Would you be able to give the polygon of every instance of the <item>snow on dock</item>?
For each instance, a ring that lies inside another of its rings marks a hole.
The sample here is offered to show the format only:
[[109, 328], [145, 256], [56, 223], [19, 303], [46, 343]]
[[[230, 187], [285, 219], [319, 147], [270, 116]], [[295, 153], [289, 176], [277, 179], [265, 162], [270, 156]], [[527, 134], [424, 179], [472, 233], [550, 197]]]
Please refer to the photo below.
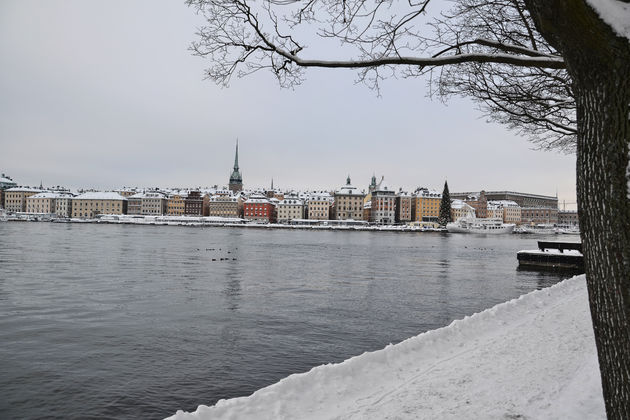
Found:
[[193, 413], [178, 412], [169, 420], [210, 419], [416, 419], [508, 418], [531, 419], [605, 419], [605, 413], [584, 275], [581, 275], [542, 290], [535, 291], [453, 323], [446, 327], [424, 333], [382, 350], [363, 354], [340, 363], [319, 366], [306, 373], [292, 375], [249, 396], [220, 401], [213, 407], [201, 406]]

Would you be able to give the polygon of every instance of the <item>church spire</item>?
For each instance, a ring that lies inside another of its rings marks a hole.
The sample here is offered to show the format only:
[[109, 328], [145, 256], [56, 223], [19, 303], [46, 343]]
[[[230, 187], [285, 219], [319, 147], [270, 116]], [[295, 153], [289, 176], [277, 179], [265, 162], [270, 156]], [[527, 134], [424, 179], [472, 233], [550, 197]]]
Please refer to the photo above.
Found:
[[236, 144], [235, 160], [234, 163], [234, 171], [238, 172], [239, 171], [238, 158], [238, 139], [237, 137]]
[[234, 193], [238, 192], [243, 190], [242, 181], [242, 175], [240, 172], [238, 162], [238, 139], [237, 137], [236, 146], [236, 150], [235, 154], [234, 167], [232, 172], [230, 176], [229, 185], [229, 189]]

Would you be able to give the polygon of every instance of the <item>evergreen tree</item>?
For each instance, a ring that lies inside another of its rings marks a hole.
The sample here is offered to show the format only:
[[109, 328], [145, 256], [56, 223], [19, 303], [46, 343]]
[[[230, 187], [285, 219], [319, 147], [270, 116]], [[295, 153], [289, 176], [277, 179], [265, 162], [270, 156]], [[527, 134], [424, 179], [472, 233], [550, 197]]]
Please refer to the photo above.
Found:
[[442, 226], [446, 226], [446, 224], [452, 221], [451, 216], [451, 203], [449, 191], [447, 181], [445, 181], [444, 187], [441, 200], [439, 214], [438, 223]]

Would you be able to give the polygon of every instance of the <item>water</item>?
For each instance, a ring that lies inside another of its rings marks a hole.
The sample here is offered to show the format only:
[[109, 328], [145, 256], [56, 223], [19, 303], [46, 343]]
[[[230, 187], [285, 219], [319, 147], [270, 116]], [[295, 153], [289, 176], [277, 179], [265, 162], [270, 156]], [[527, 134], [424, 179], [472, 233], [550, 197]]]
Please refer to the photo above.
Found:
[[318, 364], [335, 362], [394, 343], [560, 280], [567, 276], [517, 270], [516, 251], [535, 248], [538, 237], [511, 235], [488, 236], [417, 233], [303, 231], [79, 224], [21, 223], [0, 223], [0, 418], [34, 419], [39, 418], [89, 419], [162, 418], [180, 409], [193, 410], [200, 404], [213, 404], [219, 399], [247, 395], [290, 374], [305, 371]]

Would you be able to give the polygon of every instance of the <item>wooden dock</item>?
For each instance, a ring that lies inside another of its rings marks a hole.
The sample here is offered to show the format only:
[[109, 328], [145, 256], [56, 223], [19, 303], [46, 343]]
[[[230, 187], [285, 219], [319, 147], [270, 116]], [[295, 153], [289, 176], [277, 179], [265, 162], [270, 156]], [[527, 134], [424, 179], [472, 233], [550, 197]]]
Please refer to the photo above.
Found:
[[574, 242], [538, 241], [538, 250], [532, 250], [518, 251], [517, 258], [519, 262], [519, 268], [554, 270], [568, 270], [584, 272], [584, 260], [582, 252], [582, 244]]

